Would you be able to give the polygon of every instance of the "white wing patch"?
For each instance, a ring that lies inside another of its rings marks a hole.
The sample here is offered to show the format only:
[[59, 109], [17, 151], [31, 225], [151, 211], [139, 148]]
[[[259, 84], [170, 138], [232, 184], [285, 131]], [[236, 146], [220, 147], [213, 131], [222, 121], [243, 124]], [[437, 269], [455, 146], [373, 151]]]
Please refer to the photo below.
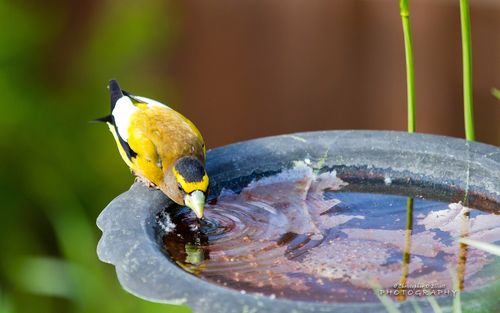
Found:
[[[140, 109], [134, 105], [131, 98], [127, 96], [123, 96], [117, 101], [112, 113], [114, 118], [118, 133], [122, 139], [128, 142], [128, 130], [130, 123], [130, 119], [133, 114]], [[149, 106], [154, 106], [166, 108], [171, 108], [155, 100], [140, 96], [130, 95], [135, 99], [147, 104]]]
[[156, 106], [165, 107], [169, 108], [168, 106], [159, 102], [155, 100], [151, 99], [145, 97], [137, 96], [134, 95], [133, 97], [149, 105]]
[[124, 96], [117, 100], [115, 107], [112, 112], [114, 118], [118, 133], [123, 140], [128, 141], [128, 128], [130, 124], [130, 119], [133, 113], [135, 113], [138, 109], [133, 103], [129, 97]]

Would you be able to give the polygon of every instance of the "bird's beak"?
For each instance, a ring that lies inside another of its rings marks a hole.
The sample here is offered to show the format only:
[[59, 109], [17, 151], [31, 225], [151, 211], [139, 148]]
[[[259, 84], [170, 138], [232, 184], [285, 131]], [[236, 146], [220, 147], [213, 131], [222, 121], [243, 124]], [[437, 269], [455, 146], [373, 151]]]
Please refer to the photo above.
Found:
[[185, 205], [194, 211], [194, 212], [198, 218], [202, 218], [203, 217], [203, 213], [205, 201], [205, 195], [202, 191], [198, 190], [196, 190], [186, 195], [184, 198]]

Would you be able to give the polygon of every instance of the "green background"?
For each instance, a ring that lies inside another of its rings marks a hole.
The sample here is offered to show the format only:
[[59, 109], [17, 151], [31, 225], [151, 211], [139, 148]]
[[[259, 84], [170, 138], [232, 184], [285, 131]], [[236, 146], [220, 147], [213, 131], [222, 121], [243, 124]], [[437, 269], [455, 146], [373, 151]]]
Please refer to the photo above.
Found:
[[[92, 124], [87, 121], [108, 114], [109, 103], [106, 85], [111, 73], [119, 77], [131, 72], [137, 73], [155, 64], [144, 64], [144, 59], [154, 59], [159, 44], [168, 45], [175, 29], [173, 19], [168, 19], [169, 5], [161, 1], [147, 2], [140, 5], [132, 1], [124, 1], [117, 5], [100, 2], [89, 32], [82, 35], [78, 27], [65, 28], [75, 19], [68, 7], [77, 4], [40, 1], [36, 3], [0, 1], [0, 142], [2, 179], [0, 189], [2, 203], [0, 211], [0, 312], [191, 312], [185, 307], [160, 305], [143, 301], [123, 291], [118, 282], [112, 266], [100, 262], [96, 255], [96, 246], [100, 233], [95, 224], [95, 219], [104, 206], [114, 197], [128, 188], [133, 179], [117, 152], [112, 139], [105, 125]], [[128, 78], [127, 83], [147, 90], [155, 76], [140, 75]]]

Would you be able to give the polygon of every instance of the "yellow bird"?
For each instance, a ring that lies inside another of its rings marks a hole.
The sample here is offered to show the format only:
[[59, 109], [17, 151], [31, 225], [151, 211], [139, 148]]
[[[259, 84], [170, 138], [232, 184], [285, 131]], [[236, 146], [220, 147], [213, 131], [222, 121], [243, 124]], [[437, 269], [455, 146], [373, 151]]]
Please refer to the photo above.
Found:
[[205, 146], [202, 136], [194, 124], [182, 115], [169, 107], [154, 100], [143, 97], [133, 95], [121, 89], [117, 81], [111, 80], [109, 84], [109, 89], [111, 100], [111, 114], [95, 121], [106, 122], [115, 139], [120, 155], [135, 175], [149, 186], [158, 188], [171, 199], [179, 205], [184, 205], [192, 209], [198, 218], [202, 218], [206, 194], [209, 181], [205, 168]]

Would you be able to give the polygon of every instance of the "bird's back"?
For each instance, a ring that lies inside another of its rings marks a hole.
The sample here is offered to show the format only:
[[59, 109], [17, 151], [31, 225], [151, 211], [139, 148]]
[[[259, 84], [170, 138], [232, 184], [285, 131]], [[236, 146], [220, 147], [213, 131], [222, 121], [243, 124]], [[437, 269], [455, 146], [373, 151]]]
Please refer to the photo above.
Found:
[[131, 115], [128, 130], [128, 143], [133, 151], [137, 152], [137, 157], [132, 160], [132, 169], [138, 174], [148, 179], [158, 185], [167, 170], [170, 169], [174, 162], [182, 156], [192, 155], [199, 159], [204, 163], [205, 151], [203, 139], [197, 128], [187, 119], [179, 113], [167, 106], [155, 104], [138, 103], [136, 105], [138, 109]]

